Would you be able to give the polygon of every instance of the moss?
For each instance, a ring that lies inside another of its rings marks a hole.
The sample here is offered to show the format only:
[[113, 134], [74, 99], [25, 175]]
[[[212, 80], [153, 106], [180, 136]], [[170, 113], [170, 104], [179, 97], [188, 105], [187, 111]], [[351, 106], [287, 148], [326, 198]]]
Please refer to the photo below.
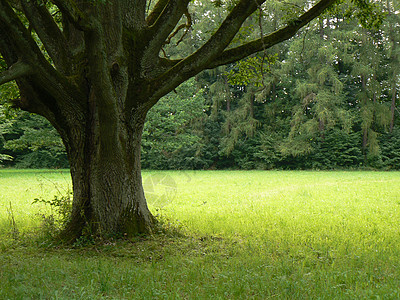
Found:
[[155, 217], [149, 212], [146, 216], [136, 211], [132, 213], [125, 213], [121, 219], [121, 225], [119, 229], [119, 233], [126, 237], [134, 237], [138, 235], [149, 235], [153, 234], [157, 221]]

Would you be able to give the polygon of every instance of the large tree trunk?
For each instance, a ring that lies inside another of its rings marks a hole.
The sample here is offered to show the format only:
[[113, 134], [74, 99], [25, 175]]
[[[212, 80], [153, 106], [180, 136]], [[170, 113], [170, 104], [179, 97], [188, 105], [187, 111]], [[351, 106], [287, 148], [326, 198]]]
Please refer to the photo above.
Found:
[[132, 117], [132, 122], [128, 124], [119, 118], [114, 118], [113, 125], [105, 128], [99, 125], [106, 121], [99, 119], [101, 114], [96, 114], [88, 118], [84, 136], [81, 131], [76, 133], [72, 140], [65, 142], [70, 162], [74, 196], [72, 216], [61, 237], [64, 241], [73, 241], [82, 234], [82, 230], [87, 230], [89, 234], [105, 237], [121, 234], [130, 236], [142, 233], [151, 233], [155, 221], [147, 206], [142, 185], [140, 161], [141, 139], [145, 116], [145, 112], [138, 110]]

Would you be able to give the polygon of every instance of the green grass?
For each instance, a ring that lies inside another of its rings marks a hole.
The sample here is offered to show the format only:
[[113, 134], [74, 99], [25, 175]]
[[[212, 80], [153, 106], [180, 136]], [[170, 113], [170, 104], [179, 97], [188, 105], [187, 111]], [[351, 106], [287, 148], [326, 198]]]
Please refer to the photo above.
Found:
[[[167, 226], [169, 221], [184, 234], [175, 234], [171, 231], [149, 238], [130, 241], [115, 241], [83, 247], [50, 247], [42, 239], [30, 236], [34, 228], [40, 228], [41, 215], [50, 212], [44, 205], [31, 204], [34, 198], [51, 199], [58, 191], [67, 192], [70, 179], [67, 171], [28, 171], [0, 170], [0, 299], [400, 299], [400, 172], [350, 172], [222, 171], [144, 172], [144, 181], [151, 210], [162, 218]], [[20, 234], [12, 234], [15, 226]]]

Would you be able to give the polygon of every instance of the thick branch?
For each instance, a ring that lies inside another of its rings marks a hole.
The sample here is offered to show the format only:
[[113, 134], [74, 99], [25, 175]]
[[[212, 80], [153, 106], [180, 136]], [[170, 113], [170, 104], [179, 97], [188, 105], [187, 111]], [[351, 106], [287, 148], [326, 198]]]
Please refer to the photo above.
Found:
[[[11, 7], [8, 4], [6, 0], [0, 0], [0, 50], [9, 66], [17, 63], [18, 60], [28, 62], [35, 74], [17, 81], [21, 85], [23, 90], [35, 91], [41, 97], [37, 97], [37, 102], [31, 104], [27, 103], [23, 106], [32, 112], [34, 106], [46, 106], [51, 110], [58, 110], [57, 105], [63, 105], [71, 107], [77, 110], [83, 105], [80, 101], [82, 98], [82, 92], [65, 77], [54, 69], [52, 65], [48, 62], [30, 34]], [[25, 93], [29, 99], [33, 99], [31, 93]]]
[[143, 35], [142, 42], [139, 46], [140, 47], [139, 52], [143, 53], [140, 60], [141, 76], [143, 78], [149, 78], [153, 77], [154, 72], [157, 68], [157, 64], [159, 61], [159, 54], [169, 36], [174, 29], [184, 13], [187, 11], [187, 7], [190, 0], [169, 0], [165, 7], [152, 26], [142, 32]]
[[8, 42], [8, 48], [12, 48], [11, 51], [18, 57], [28, 57], [37, 55], [41, 55], [40, 51], [37, 47], [30, 34], [26, 29], [17, 16], [13, 10], [5, 0], [0, 0], [0, 38], [6, 42]]
[[176, 45], [178, 45], [184, 38], [188, 32], [192, 25], [192, 18], [188, 10], [186, 10], [184, 14], [185, 14], [187, 20], [186, 23], [180, 25], [175, 29], [173, 33], [172, 32], [166, 41], [165, 40], [165, 45], [170, 43], [173, 37], [174, 38], [181, 30], [186, 29], [177, 43]]
[[69, 74], [68, 70], [71, 66], [70, 60], [71, 54], [69, 53], [67, 43], [60, 29], [43, 3], [38, 4], [38, 2], [34, 1], [22, 0], [21, 2], [27, 18], [38, 35], [57, 68], [65, 73]]
[[209, 63], [210, 59], [214, 58], [228, 46], [239, 30], [244, 22], [265, 0], [261, 0], [257, 1], [253, 0], [241, 0], [234, 8], [224, 21], [216, 32], [203, 46], [190, 57], [192, 68], [204, 68], [205, 64]]
[[179, 63], [174, 67], [157, 79], [157, 84], [160, 84], [160, 88], [156, 93], [155, 98], [162, 96], [185, 80], [195, 75], [204, 69], [207, 68], [211, 61], [228, 46], [241, 27], [243, 23], [265, 0], [260, 0], [258, 3], [254, 0], [241, 0], [233, 9], [223, 22], [219, 28], [207, 42], [197, 51]]
[[95, 31], [85, 34], [85, 38], [86, 50], [88, 54], [88, 63], [89, 69], [88, 78], [90, 81], [91, 86], [90, 95], [90, 102], [95, 101], [91, 99], [96, 99], [102, 103], [97, 107], [99, 116], [102, 121], [100, 124], [100, 133], [103, 139], [113, 138], [114, 131], [110, 131], [109, 128], [117, 123], [115, 119], [117, 107], [113, 99], [115, 99], [114, 91], [108, 69], [105, 41], [101, 32]]
[[73, 56], [76, 56], [84, 52], [84, 32], [77, 29], [71, 21], [64, 14], [62, 17], [62, 26], [63, 30], [62, 32], [67, 42], [69, 50]]
[[90, 29], [89, 22], [89, 17], [77, 6], [76, 1], [70, 0], [51, 0], [60, 10], [65, 16], [67, 16], [71, 23], [73, 23], [78, 29], [83, 30]]
[[0, 27], [0, 53], [2, 56], [2, 57], [7, 65], [8, 66], [10, 66], [17, 62], [19, 59], [18, 55], [14, 52], [11, 46], [12, 42], [6, 36], [2, 35], [2, 32]]
[[32, 74], [32, 69], [29, 65], [22, 61], [19, 61], [14, 64], [7, 70], [1, 73], [0, 74], [0, 85], [20, 78], [24, 76]]
[[166, 6], [170, 0], [159, 0], [151, 12], [146, 19], [148, 26], [152, 26], [159, 17], [164, 10]]
[[146, 4], [146, 0], [116, 0], [120, 2], [121, 9], [121, 13], [123, 18], [123, 23], [125, 27], [131, 29], [138, 28], [140, 29], [146, 26], [145, 16]]
[[150, 28], [151, 34], [154, 37], [151, 42], [152, 46], [152, 49], [154, 49], [157, 55], [164, 44], [168, 37], [174, 29], [183, 15], [187, 11], [187, 7], [190, 0], [169, 0], [162, 12], [154, 23]]
[[250, 55], [271, 47], [294, 36], [298, 31], [300, 29], [322, 13], [327, 8], [334, 4], [338, 0], [322, 0], [308, 11], [295, 20], [290, 23], [286, 26], [266, 36], [262, 39], [260, 38], [235, 48], [229, 49], [223, 52], [208, 65], [207, 69], [211, 69], [216, 67], [234, 62], [244, 58]]

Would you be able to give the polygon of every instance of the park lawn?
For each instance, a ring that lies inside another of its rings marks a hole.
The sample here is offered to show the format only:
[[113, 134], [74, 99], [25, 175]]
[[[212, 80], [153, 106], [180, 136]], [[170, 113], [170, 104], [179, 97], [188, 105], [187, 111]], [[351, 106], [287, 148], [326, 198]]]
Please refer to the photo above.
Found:
[[34, 198], [51, 199], [56, 195], [68, 193], [71, 188], [67, 170], [0, 170], [0, 299], [270, 299], [400, 299], [400, 172], [232, 171], [145, 171], [143, 176], [146, 193], [151, 209], [162, 221], [164, 230], [152, 237], [129, 240], [113, 240], [92, 244], [83, 240], [70, 247], [53, 245], [46, 239], [40, 226], [44, 216], [53, 212], [43, 204], [32, 204]]

